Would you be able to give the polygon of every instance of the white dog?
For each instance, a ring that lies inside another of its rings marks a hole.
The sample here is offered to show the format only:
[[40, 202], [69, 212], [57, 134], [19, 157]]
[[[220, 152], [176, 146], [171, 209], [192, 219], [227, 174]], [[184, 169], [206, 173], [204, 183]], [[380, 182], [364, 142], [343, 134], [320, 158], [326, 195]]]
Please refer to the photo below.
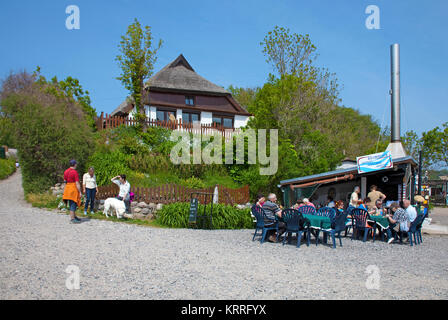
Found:
[[111, 213], [111, 210], [114, 210], [117, 217], [118, 218], [122, 218], [126, 210], [124, 202], [115, 198], [107, 198], [104, 203], [104, 208], [103, 212], [108, 218], [108, 212], [109, 214], [110, 212], [112, 217], [113, 213], [114, 212]]

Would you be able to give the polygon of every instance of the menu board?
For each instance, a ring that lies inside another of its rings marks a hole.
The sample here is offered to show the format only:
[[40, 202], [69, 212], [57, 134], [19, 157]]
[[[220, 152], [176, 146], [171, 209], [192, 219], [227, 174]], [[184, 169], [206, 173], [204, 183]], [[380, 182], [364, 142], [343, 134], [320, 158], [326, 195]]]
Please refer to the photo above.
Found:
[[190, 202], [189, 220], [189, 223], [196, 223], [198, 208], [198, 199], [196, 198], [192, 198]]

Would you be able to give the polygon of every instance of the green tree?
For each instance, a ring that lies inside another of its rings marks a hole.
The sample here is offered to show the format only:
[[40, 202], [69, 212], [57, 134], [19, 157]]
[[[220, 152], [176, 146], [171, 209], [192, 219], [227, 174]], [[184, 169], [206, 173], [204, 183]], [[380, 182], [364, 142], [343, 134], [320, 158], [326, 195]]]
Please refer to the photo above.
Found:
[[162, 40], [159, 41], [157, 46], [153, 46], [153, 39], [151, 27], [147, 26], [143, 28], [136, 18], [133, 23], [129, 25], [126, 34], [122, 36], [119, 46], [119, 50], [121, 54], [117, 55], [116, 59], [121, 69], [121, 74], [117, 79], [121, 81], [124, 86], [130, 93], [137, 112], [136, 118], [140, 123], [144, 131], [146, 131], [145, 112], [142, 104], [142, 100], [144, 87], [144, 81], [148, 79], [152, 75], [157, 53], [162, 44]]
[[88, 124], [92, 129], [92, 130], [96, 131], [96, 118], [97, 116], [96, 111], [91, 105], [91, 100], [88, 91], [83, 89], [78, 79], [68, 76], [63, 80], [59, 81], [55, 75], [49, 82], [40, 72], [40, 67], [37, 68], [33, 75], [36, 77], [36, 81], [42, 85], [46, 87], [47, 92], [51, 93], [59, 97], [67, 98], [77, 102], [82, 108], [86, 116], [86, 120]]
[[437, 126], [437, 127], [429, 131], [422, 133], [421, 141], [422, 145], [422, 155], [424, 162], [427, 166], [437, 165], [441, 165], [448, 168], [448, 122], [446, 122], [442, 125], [442, 129]]
[[[10, 118], [0, 111], [0, 146], [2, 145], [6, 145], [10, 147], [14, 147], [16, 146], [14, 133], [14, 129], [13, 124]], [[0, 105], [0, 109], [1, 111], [1, 107]]]
[[251, 88], [235, 87], [231, 85], [230, 85], [227, 90], [228, 90], [241, 106], [246, 110], [247, 110], [248, 106], [255, 100], [256, 94], [259, 89], [260, 88]]
[[263, 53], [265, 54], [267, 63], [271, 64], [275, 71], [277, 71], [280, 76], [287, 74], [296, 74], [308, 68], [310, 68], [313, 61], [316, 57], [316, 48], [312, 43], [308, 34], [304, 35], [293, 33], [291, 34], [290, 30], [282, 27], [275, 26], [274, 30], [268, 32], [263, 41], [259, 44], [263, 46]]
[[58, 86], [38, 81], [33, 76], [25, 72], [17, 74], [12, 74], [3, 82], [0, 94], [0, 102], [3, 112], [11, 119], [14, 129], [14, 135], [17, 143], [18, 155], [22, 169], [23, 185], [25, 193], [45, 191], [56, 182], [61, 182], [63, 173], [67, 167], [69, 159], [76, 159], [79, 164], [79, 170], [82, 171], [87, 160], [93, 149], [93, 134], [87, 123], [85, 114], [82, 106], [68, 95], [64, 95]]
[[408, 154], [418, 161], [419, 157], [419, 151], [421, 150], [422, 142], [421, 138], [418, 135], [415, 131], [411, 130], [406, 132], [404, 136], [402, 137], [402, 141], [406, 150]]

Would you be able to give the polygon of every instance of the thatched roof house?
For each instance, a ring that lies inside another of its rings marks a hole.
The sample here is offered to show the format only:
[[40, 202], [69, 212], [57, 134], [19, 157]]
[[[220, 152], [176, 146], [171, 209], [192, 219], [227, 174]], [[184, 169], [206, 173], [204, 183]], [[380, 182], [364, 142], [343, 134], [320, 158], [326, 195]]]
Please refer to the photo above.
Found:
[[[150, 78], [145, 85], [145, 93], [143, 99], [146, 113], [148, 118], [164, 121], [168, 119], [170, 113], [174, 114], [176, 118], [185, 123], [189, 123], [195, 121], [199, 121], [203, 124], [210, 124], [215, 123], [228, 128], [238, 128], [246, 125], [248, 118], [251, 114], [244, 110], [232, 96], [230, 92], [219, 86], [198, 75], [182, 54], [173, 61], [167, 65]], [[132, 117], [133, 106], [132, 99], [127, 99], [116, 108], [111, 115], [129, 116]]]

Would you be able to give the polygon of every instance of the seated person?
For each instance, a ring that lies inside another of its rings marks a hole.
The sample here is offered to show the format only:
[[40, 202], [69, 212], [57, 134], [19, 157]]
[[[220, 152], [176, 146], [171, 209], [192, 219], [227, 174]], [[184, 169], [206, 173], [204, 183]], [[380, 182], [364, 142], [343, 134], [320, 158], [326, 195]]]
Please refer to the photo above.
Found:
[[303, 204], [303, 199], [301, 198], [299, 198], [296, 203], [296, 205], [295, 203], [292, 207], [292, 209], [297, 209], [305, 204]]
[[262, 194], [258, 194], [257, 199], [256, 205], [260, 207], [264, 207], [263, 206], [265, 202], [265, 198]]
[[410, 223], [411, 223], [415, 220], [417, 216], [417, 212], [415, 208], [415, 207], [412, 206], [410, 201], [408, 200], [404, 200], [403, 202], [404, 208], [409, 218]]
[[384, 212], [382, 206], [382, 200], [378, 199], [375, 203], [375, 207], [373, 208], [374, 212], [370, 215], [376, 216], [380, 216], [384, 215]]
[[359, 208], [361, 208], [367, 211], [368, 211], [369, 215], [375, 213], [375, 210], [373, 209], [369, 209], [371, 204], [371, 199], [368, 197], [366, 197], [358, 207]]
[[332, 197], [330, 195], [329, 197], [328, 195], [327, 200], [326, 206], [331, 208], [335, 208], [335, 203]]
[[395, 237], [398, 231], [401, 231], [405, 232], [409, 230], [409, 224], [410, 224], [408, 215], [404, 209], [400, 207], [398, 202], [393, 202], [390, 207], [391, 212], [392, 210], [393, 216], [390, 214], [385, 215], [389, 221], [390, 225], [387, 230], [388, 238], [389, 236], [388, 244], [392, 243], [395, 239]]
[[344, 211], [344, 202], [341, 200], [337, 200], [339, 201], [336, 201], [335, 205], [335, 209], [336, 209], [338, 213], [343, 213]]
[[[281, 218], [282, 212], [281, 208], [279, 206], [276, 202], [277, 202], [277, 198], [275, 194], [272, 193], [268, 195], [268, 201], [265, 202], [262, 207], [266, 215], [269, 220], [264, 221], [268, 223], [269, 223], [276, 219], [274, 218], [276, 217]], [[279, 220], [278, 225], [279, 237], [284, 233], [286, 229], [286, 225], [284, 222], [280, 221]], [[276, 237], [274, 229], [267, 232], [271, 235], [268, 236], [268, 240], [271, 242], [276, 242]]]
[[315, 208], [315, 206], [308, 198], [304, 198], [303, 201], [303, 203], [304, 207], [305, 205], [307, 206], [311, 206]]

